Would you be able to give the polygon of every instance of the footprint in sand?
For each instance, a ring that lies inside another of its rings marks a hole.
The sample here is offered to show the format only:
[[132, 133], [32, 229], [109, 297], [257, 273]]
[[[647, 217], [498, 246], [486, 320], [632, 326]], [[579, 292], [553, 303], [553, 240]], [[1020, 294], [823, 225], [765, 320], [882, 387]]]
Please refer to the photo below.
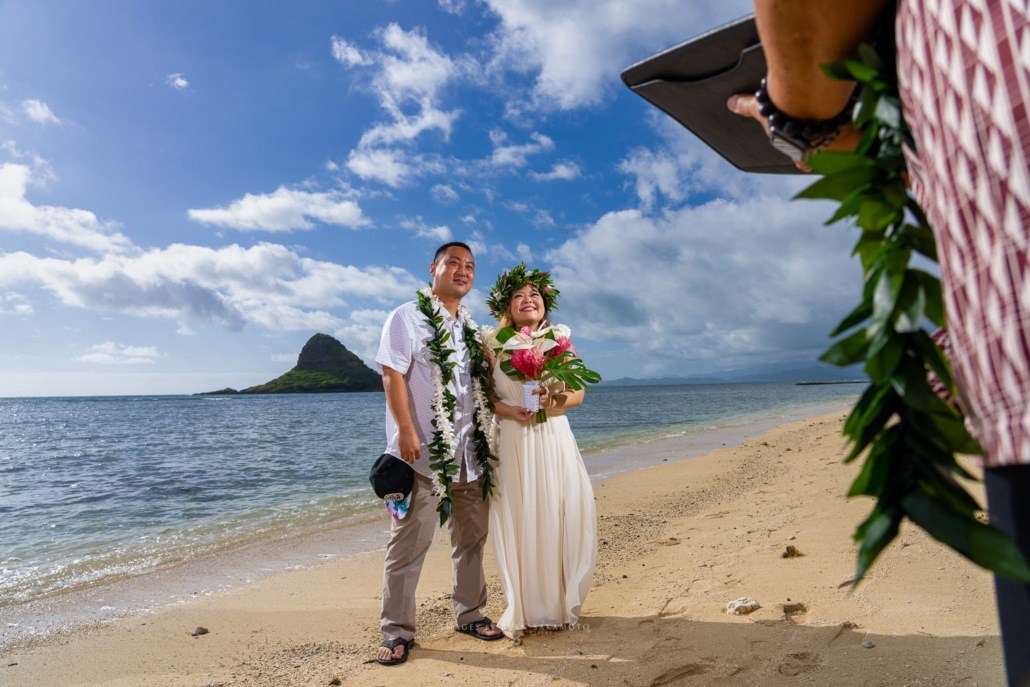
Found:
[[779, 665], [777, 670], [781, 674], [787, 676], [796, 676], [819, 667], [819, 655], [808, 652], [800, 652], [787, 655]]
[[798, 622], [804, 619], [808, 611], [807, 606], [803, 603], [788, 603], [782, 604], [782, 608], [785, 618], [793, 622]]
[[712, 668], [711, 664], [701, 663], [691, 663], [668, 670], [650, 682], [650, 687], [662, 687], [668, 685], [674, 685], [679, 683], [685, 678], [704, 674], [710, 671]]

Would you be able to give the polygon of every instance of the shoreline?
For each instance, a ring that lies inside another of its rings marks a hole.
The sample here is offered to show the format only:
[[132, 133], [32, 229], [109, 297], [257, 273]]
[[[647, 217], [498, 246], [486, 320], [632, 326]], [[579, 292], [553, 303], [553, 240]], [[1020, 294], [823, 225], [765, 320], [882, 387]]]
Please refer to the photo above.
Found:
[[[383, 547], [383, 532], [389, 530], [378, 505], [351, 512], [339, 519], [300, 529], [286, 528], [182, 562], [162, 565], [154, 569], [51, 594], [24, 602], [0, 606], [5, 621], [0, 626], [0, 651], [56, 635], [66, 635], [80, 629], [126, 617], [150, 613], [197, 598], [223, 593], [281, 572], [315, 566]], [[620, 474], [667, 462], [686, 460], [721, 447], [738, 445], [780, 424], [843, 409], [846, 404], [826, 402], [794, 408], [782, 408], [758, 414], [735, 417], [711, 427], [672, 428], [672, 433], [646, 442], [616, 443], [583, 455], [592, 483]]]
[[[869, 509], [870, 500], [845, 501], [843, 495], [858, 466], [843, 466], [842, 412], [781, 424], [757, 437], [686, 460], [666, 460], [646, 446], [657, 464], [606, 478], [594, 487], [598, 506], [599, 564], [576, 631], [529, 634], [519, 647], [508, 641], [483, 643], [453, 632], [449, 604], [449, 547], [444, 534], [438, 532], [419, 585], [418, 640], [408, 664], [388, 670], [367, 662], [377, 642], [383, 538], [378, 549], [270, 575], [246, 585], [3, 650], [0, 684], [162, 685], [282, 686], [320, 684], [379, 685], [400, 679], [412, 687], [464, 681], [486, 684], [627, 684], [631, 685], [708, 684], [811, 684], [1001, 684], [1003, 676], [990, 575], [908, 526], [855, 591], [847, 589], [854, 566], [853, 529]], [[486, 565], [490, 599], [485, 611], [495, 619], [504, 608], [489, 544]], [[746, 596], [758, 599], [762, 607], [747, 617], [726, 615], [726, 602]], [[796, 558], [781, 557], [788, 543], [804, 554]], [[191, 636], [198, 626], [210, 629], [206, 635]]]

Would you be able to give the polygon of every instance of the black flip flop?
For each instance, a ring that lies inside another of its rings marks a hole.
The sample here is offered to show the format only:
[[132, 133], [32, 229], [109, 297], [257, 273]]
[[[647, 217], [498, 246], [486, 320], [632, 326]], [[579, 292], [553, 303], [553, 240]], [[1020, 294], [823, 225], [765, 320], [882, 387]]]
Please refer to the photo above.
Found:
[[405, 663], [408, 659], [413, 640], [408, 640], [398, 637], [388, 639], [384, 639], [380, 645], [381, 648], [388, 648], [393, 652], [397, 646], [404, 646], [405, 650], [404, 655], [400, 658], [391, 658], [386, 660], [380, 659], [377, 654], [375, 661], [381, 665], [388, 666], [393, 666]]
[[483, 641], [494, 641], [504, 638], [503, 632], [493, 636], [489, 636], [483, 635], [477, 632], [478, 628], [486, 626], [495, 626], [492, 620], [485, 617], [479, 620], [464, 625], [455, 627], [455, 631], [472, 636]]

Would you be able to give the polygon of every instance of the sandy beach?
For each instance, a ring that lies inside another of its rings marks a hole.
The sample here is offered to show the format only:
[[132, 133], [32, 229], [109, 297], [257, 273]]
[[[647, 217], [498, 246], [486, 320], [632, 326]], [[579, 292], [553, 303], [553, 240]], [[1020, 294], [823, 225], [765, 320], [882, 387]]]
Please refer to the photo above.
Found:
[[[0, 685], [7, 687], [81, 685], [128, 686], [439, 685], [807, 685], [1000, 685], [1004, 683], [991, 577], [914, 528], [905, 528], [858, 589], [851, 589], [855, 547], [850, 534], [872, 505], [868, 500], [845, 501], [843, 495], [858, 466], [843, 466], [842, 412], [784, 425], [743, 443], [679, 461], [680, 441], [651, 444], [655, 466], [609, 477], [596, 487], [600, 537], [598, 570], [578, 628], [529, 634], [519, 646], [507, 640], [488, 643], [452, 632], [448, 541], [438, 533], [419, 585], [419, 630], [409, 663], [387, 669], [370, 661], [377, 643], [383, 549], [266, 577], [252, 584], [147, 613], [15, 646], [0, 657]], [[496, 618], [504, 607], [492, 557], [488, 555], [489, 614]], [[748, 615], [727, 615], [726, 603], [742, 597], [755, 598], [762, 607]], [[784, 557], [789, 545], [801, 555]], [[387, 521], [384, 513], [382, 536], [385, 546]]]

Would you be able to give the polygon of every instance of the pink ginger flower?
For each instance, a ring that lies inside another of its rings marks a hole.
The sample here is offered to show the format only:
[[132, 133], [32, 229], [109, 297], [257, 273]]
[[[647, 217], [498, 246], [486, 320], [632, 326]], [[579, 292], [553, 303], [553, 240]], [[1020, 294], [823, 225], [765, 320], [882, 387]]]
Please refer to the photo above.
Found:
[[557, 358], [565, 351], [572, 348], [571, 341], [568, 337], [560, 336], [555, 339], [555, 345], [547, 353], [547, 357], [551, 359]]
[[538, 379], [543, 369], [546, 362], [546, 356], [539, 350], [535, 348], [513, 350], [511, 357], [511, 361], [512, 365], [518, 372], [531, 379]]

